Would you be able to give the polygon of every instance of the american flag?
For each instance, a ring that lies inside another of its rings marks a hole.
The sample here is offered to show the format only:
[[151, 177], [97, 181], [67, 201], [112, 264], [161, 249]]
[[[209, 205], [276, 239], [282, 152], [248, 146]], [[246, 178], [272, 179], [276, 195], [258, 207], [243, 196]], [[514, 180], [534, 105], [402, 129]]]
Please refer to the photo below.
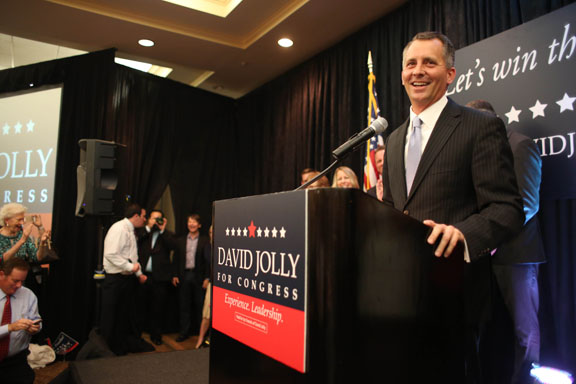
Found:
[[[381, 134], [373, 136], [366, 144], [364, 166], [363, 190], [366, 191], [375, 186], [377, 182], [378, 175], [375, 167], [374, 154], [375, 149], [380, 145], [383, 144], [383, 138]], [[369, 71], [368, 80], [368, 91], [369, 95], [368, 112], [368, 125], [371, 125], [374, 120], [379, 116], [379, 110], [375, 85], [376, 78], [373, 72], [373, 65], [371, 51], [369, 51], [368, 58], [368, 67]]]

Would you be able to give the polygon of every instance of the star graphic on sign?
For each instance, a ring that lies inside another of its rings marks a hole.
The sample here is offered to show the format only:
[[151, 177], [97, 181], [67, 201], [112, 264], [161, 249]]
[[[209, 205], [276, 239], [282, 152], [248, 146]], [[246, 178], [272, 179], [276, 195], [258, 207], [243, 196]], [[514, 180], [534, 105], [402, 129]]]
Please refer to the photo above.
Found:
[[233, 227], [231, 230], [231, 236], [235, 236], [235, 230]]
[[268, 228], [266, 227], [264, 231], [264, 235], [266, 235], [263, 237], [269, 237], [269, 232], [270, 232]]
[[34, 128], [35, 124], [31, 119], [27, 124], [26, 127], [27, 125], [27, 132], [34, 132]]
[[280, 231], [278, 232], [280, 232], [280, 236], [281, 238], [285, 238], [286, 231], [283, 226]]
[[263, 230], [259, 227], [256, 232], [257, 232], [257, 236], [259, 237], [263, 237], [261, 236], [263, 231], [261, 231]]
[[20, 134], [21, 132], [22, 125], [19, 121], [14, 127], [14, 133], [16, 134]]
[[508, 118], [508, 124], [515, 121], [515, 122], [519, 122], [519, 118], [518, 117], [521, 112], [521, 110], [516, 110], [514, 106], [512, 106], [509, 112], [505, 113], [505, 114]]
[[547, 104], [542, 104], [537, 100], [534, 106], [529, 108], [532, 112], [533, 113], [533, 117], [532, 118], [534, 119], [539, 116], [545, 117], [544, 111], [547, 106]]
[[569, 97], [565, 92], [563, 99], [560, 100], [556, 102], [560, 107], [560, 113], [564, 112], [566, 110], [572, 110], [573, 112], [573, 104], [575, 99], [576, 101], [576, 97]]
[[276, 230], [275, 226], [271, 232], [272, 232], [272, 237], [275, 238], [277, 237], [277, 232], [278, 234], [277, 228]]
[[236, 231], [237, 236], [241, 236], [241, 229], [239, 226]]
[[226, 232], [225, 230], [226, 234], [226, 236], [229, 236], [230, 232], [229, 228], [226, 228]]
[[255, 237], [255, 233], [256, 227], [253, 222], [252, 220], [249, 227], [248, 226], [249, 232], [249, 237]]
[[248, 231], [246, 227], [243, 229], [243, 236], [246, 237], [248, 236]]
[[3, 127], [3, 135], [8, 135], [10, 130], [10, 127], [6, 122]]

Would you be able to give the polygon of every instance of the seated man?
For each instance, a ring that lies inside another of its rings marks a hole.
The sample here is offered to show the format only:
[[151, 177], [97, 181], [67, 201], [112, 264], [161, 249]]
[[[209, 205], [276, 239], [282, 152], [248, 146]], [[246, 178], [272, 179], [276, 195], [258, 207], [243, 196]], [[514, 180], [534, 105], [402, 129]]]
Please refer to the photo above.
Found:
[[32, 336], [41, 330], [41, 321], [38, 311], [37, 298], [31, 290], [22, 286], [28, 274], [29, 266], [25, 260], [18, 258], [12, 258], [5, 261], [0, 268], [0, 309], [1, 313], [0, 338], [0, 377], [2, 383], [25, 384], [30, 384], [34, 382], [35, 375], [27, 361], [29, 343]]

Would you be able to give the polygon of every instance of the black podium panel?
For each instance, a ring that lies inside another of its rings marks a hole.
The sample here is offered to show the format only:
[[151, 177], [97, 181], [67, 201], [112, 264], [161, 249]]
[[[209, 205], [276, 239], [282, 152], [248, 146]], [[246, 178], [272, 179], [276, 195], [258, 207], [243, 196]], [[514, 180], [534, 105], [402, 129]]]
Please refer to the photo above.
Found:
[[[355, 383], [359, 382], [402, 383], [434, 382], [463, 383], [463, 344], [461, 285], [464, 262], [461, 254], [447, 259], [434, 258], [431, 245], [425, 242], [430, 230], [421, 223], [387, 206], [358, 190], [344, 189], [318, 189], [286, 193], [306, 193], [307, 229], [307, 305], [307, 367], [305, 373], [301, 373], [259, 352], [216, 330], [211, 339], [210, 384], [233, 383]], [[235, 199], [234, 204], [243, 204], [243, 199]], [[293, 207], [296, 213], [301, 207]]]

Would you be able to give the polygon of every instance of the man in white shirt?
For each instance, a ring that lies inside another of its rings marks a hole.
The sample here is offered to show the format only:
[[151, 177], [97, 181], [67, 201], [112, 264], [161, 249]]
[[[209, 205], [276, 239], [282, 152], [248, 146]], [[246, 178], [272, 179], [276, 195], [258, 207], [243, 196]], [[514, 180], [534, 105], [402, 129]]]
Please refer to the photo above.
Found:
[[104, 243], [104, 268], [106, 272], [106, 277], [102, 285], [102, 303], [101, 332], [110, 349], [117, 355], [123, 355], [129, 352], [139, 352], [155, 350], [152, 346], [141, 340], [135, 323], [134, 312], [135, 292], [137, 282], [144, 283], [147, 278], [142, 272], [138, 260], [137, 241], [135, 233], [135, 229], [143, 227], [146, 222], [146, 211], [135, 203], [130, 203], [125, 211], [125, 218], [112, 225], [106, 235]]

